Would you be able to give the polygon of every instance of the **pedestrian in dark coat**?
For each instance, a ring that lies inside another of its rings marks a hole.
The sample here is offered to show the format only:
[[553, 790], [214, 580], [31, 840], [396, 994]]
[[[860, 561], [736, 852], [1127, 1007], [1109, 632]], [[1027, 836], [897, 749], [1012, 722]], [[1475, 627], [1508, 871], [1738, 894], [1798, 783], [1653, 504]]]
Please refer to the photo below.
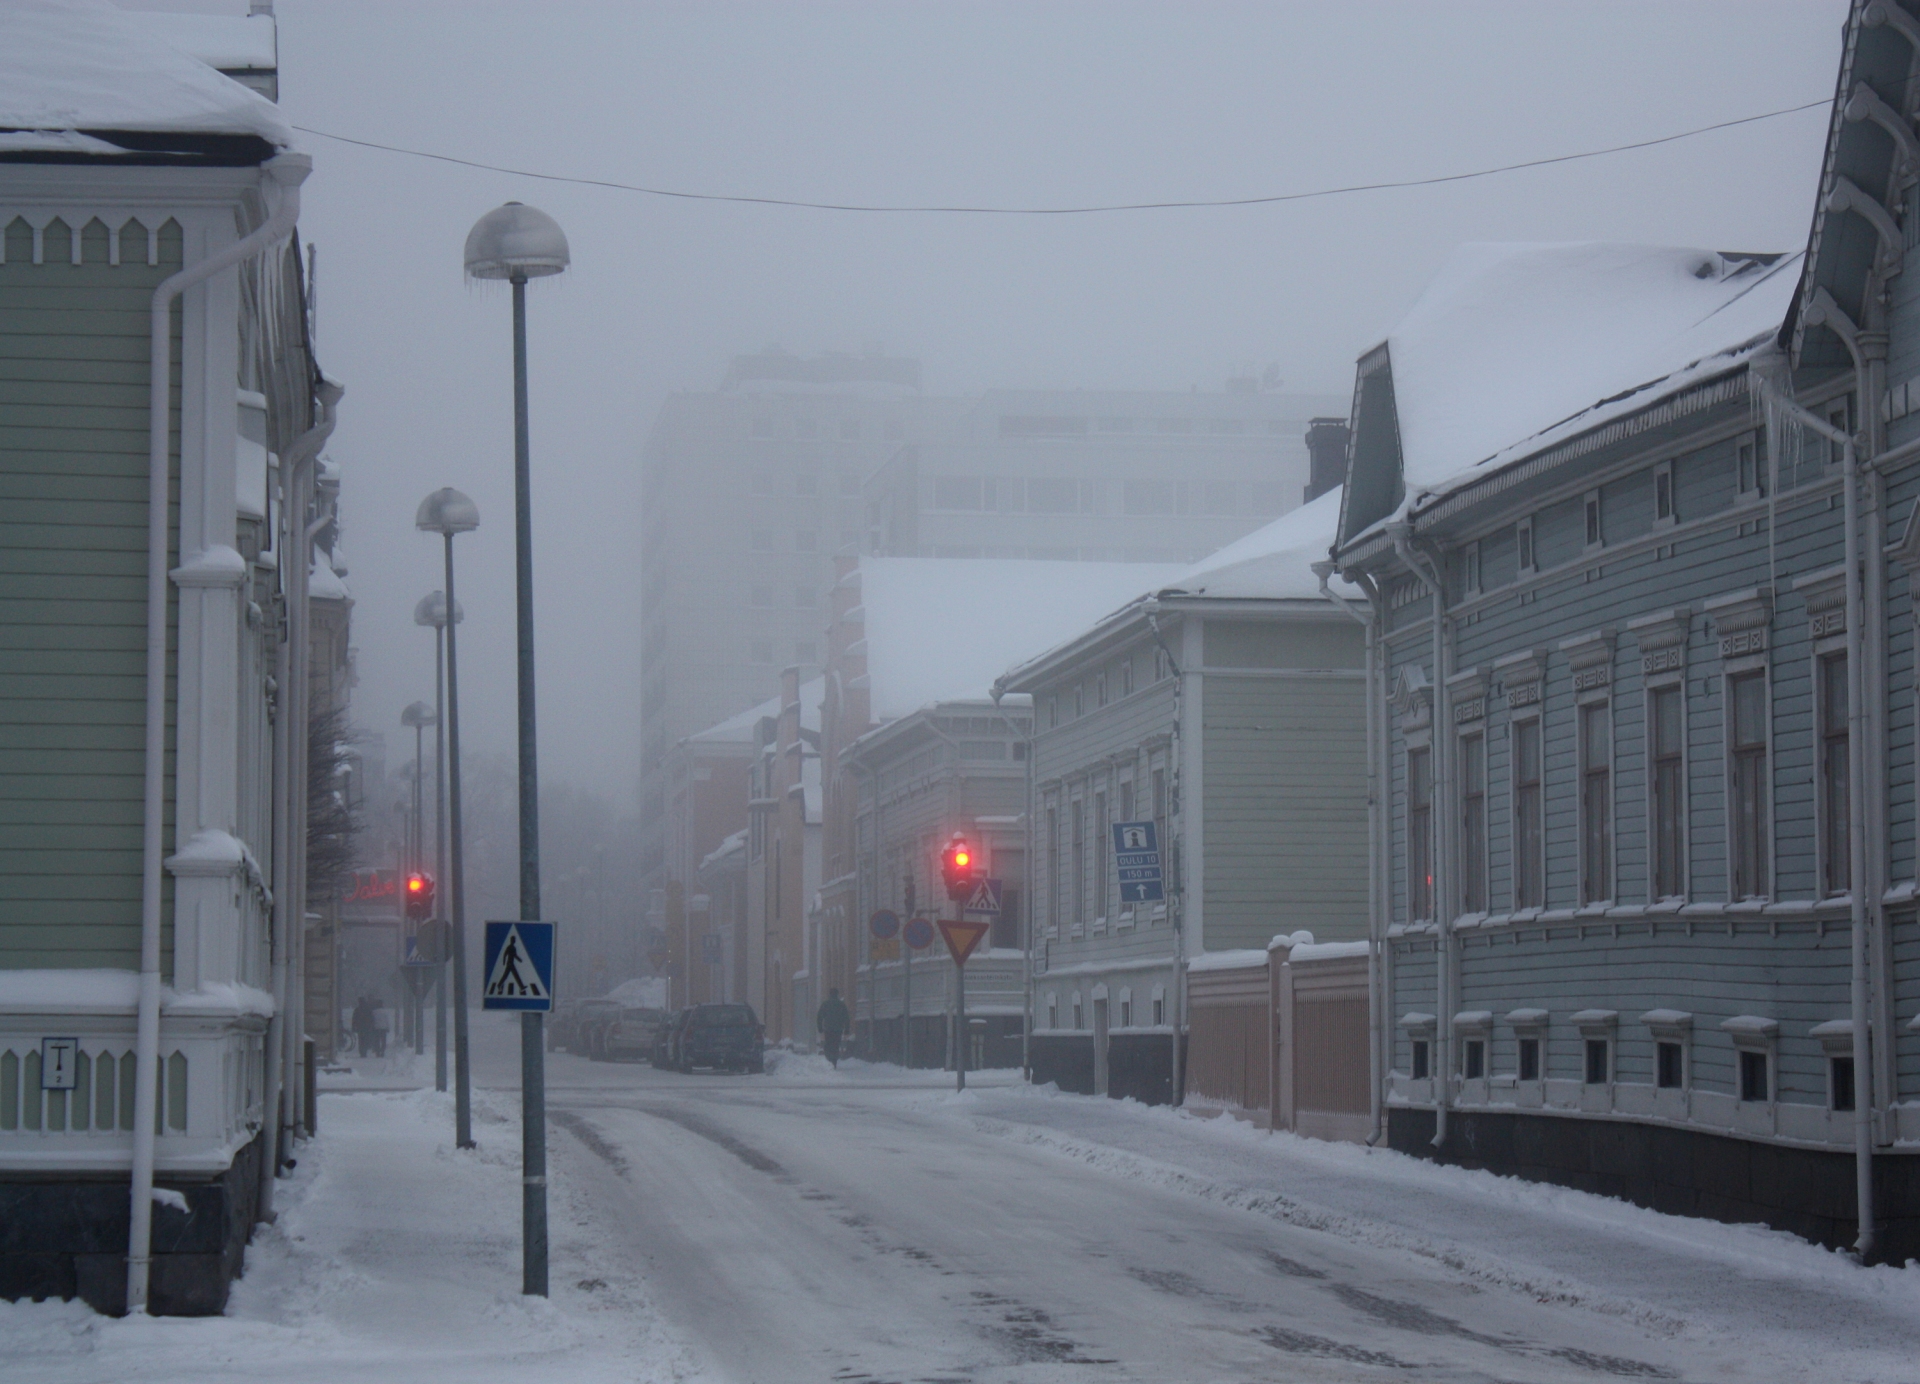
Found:
[[840, 1051], [842, 1036], [851, 1024], [850, 1014], [837, 988], [831, 988], [826, 1000], [821, 1003], [816, 1014], [816, 1028], [823, 1036], [825, 1053], [836, 1070]]
[[357, 1052], [363, 1057], [373, 1055], [375, 1044], [375, 1031], [374, 1008], [369, 998], [363, 996], [358, 999], [352, 1012], [351, 1027], [355, 1035]]

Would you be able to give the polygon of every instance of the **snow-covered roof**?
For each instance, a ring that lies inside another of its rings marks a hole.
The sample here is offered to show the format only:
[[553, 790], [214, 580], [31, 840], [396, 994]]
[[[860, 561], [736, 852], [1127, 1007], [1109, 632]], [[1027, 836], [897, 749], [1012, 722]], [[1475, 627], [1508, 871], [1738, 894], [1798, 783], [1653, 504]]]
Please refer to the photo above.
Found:
[[1771, 263], [1699, 249], [1592, 242], [1559, 244], [1468, 244], [1456, 251], [1387, 339], [1408, 508], [1485, 473], [1486, 465], [1522, 455], [1646, 404], [1699, 376], [1722, 369], [1781, 327], [1797, 284], [1801, 255], [1782, 256]]
[[[1200, 560], [1161, 589], [1217, 597], [1276, 599], [1320, 597], [1320, 587], [1311, 565], [1328, 558], [1340, 518], [1341, 490], [1337, 487]], [[1358, 591], [1337, 580], [1334, 585], [1357, 596]]]
[[114, 131], [255, 136], [281, 149], [293, 146], [293, 133], [274, 104], [160, 36], [162, 31], [100, 0], [8, 0], [0, 6], [0, 128], [31, 131]]
[[[781, 697], [776, 696], [685, 738], [689, 744], [752, 743], [759, 723], [763, 718], [779, 716], [781, 709]], [[820, 725], [820, 707], [824, 696], [825, 682], [823, 677], [816, 677], [802, 684], [799, 689], [801, 724], [804, 729], [817, 730]]]
[[351, 592], [345, 581], [338, 575], [328, 554], [323, 550], [316, 550], [312, 567], [310, 571], [308, 594], [311, 599], [345, 601], [351, 600]]
[[1146, 590], [1160, 588], [1184, 569], [1170, 564], [1090, 562], [1011, 559], [863, 558], [860, 567], [872, 719], [890, 721], [931, 703], [984, 697], [1002, 672], [1065, 641]]
[[129, 12], [128, 17], [155, 37], [222, 71], [270, 71], [277, 67], [276, 20], [271, 14], [227, 15], [155, 12]]

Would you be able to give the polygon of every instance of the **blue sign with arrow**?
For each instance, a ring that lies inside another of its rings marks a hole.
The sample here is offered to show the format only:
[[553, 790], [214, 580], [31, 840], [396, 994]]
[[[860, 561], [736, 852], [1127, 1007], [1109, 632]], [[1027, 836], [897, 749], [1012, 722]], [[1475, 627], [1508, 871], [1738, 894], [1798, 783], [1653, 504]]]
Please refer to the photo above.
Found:
[[1121, 900], [1126, 903], [1159, 902], [1164, 900], [1164, 875], [1155, 821], [1148, 820], [1111, 823], [1114, 854]]

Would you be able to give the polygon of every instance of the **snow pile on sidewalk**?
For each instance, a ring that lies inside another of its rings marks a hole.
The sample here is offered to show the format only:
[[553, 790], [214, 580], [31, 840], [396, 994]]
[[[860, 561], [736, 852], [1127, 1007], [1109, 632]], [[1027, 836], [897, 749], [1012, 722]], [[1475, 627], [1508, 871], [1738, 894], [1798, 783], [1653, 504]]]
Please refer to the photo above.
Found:
[[412, 1384], [459, 1380], [461, 1384], [579, 1384], [583, 1381], [691, 1381], [707, 1377], [659, 1323], [637, 1264], [612, 1244], [567, 1175], [565, 1140], [550, 1139], [551, 1299], [521, 1296], [520, 1129], [504, 1098], [475, 1097], [476, 1150], [454, 1150], [451, 1097], [423, 1093], [323, 1095], [319, 1137], [300, 1149], [297, 1174], [280, 1184], [277, 1224], [258, 1230], [225, 1317], [209, 1319], [104, 1318], [76, 1303], [0, 1304], [0, 1352], [9, 1384], [50, 1384], [227, 1379]]

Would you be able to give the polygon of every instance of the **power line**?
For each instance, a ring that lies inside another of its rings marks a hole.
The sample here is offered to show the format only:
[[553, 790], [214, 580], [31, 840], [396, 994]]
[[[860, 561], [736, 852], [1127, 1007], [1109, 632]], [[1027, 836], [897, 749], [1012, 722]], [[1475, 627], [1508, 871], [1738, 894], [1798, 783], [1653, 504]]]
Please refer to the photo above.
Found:
[[301, 132], [356, 146], [531, 179], [605, 188], [674, 199], [843, 212], [896, 214], [911, 213], [1059, 216], [1159, 210], [1242, 207], [1310, 200], [1364, 192], [1426, 186], [1465, 181], [1658, 146], [1723, 130], [1831, 105], [1826, 98], [1796, 106], [1715, 123], [1664, 136], [1587, 151], [1525, 161], [1479, 170], [1420, 178], [1363, 183], [1300, 192], [1231, 199], [1175, 200], [1100, 205], [1039, 207], [954, 205], [888, 205], [840, 203], [734, 194], [703, 193], [533, 171], [344, 136], [306, 126], [292, 126]]

